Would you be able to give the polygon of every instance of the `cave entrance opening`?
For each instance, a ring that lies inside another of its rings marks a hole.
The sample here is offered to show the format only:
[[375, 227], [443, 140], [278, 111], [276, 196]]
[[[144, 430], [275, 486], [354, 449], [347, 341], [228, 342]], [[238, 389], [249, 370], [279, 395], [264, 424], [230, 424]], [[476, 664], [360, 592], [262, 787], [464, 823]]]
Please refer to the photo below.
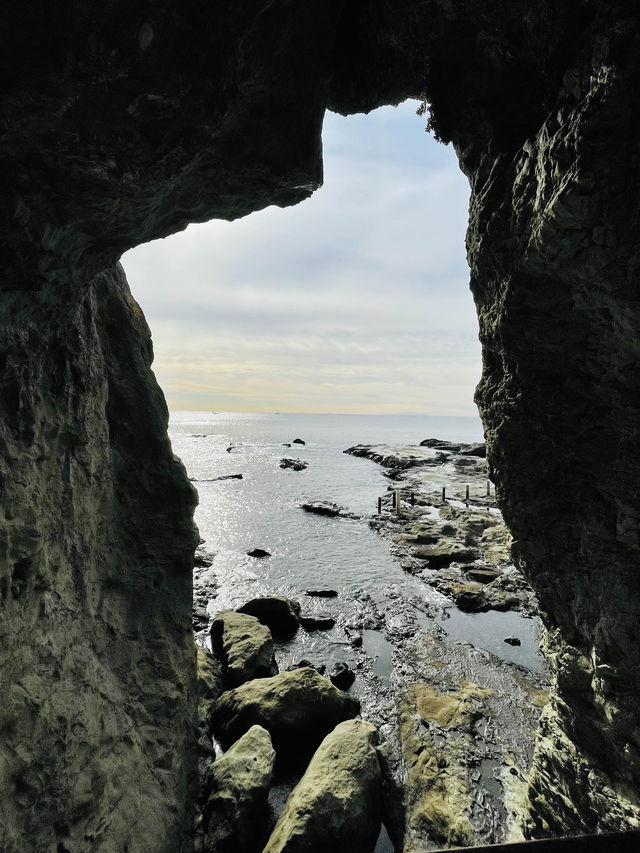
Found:
[[[206, 646], [211, 616], [262, 594], [300, 599], [311, 588], [335, 589], [340, 595], [313, 601], [349, 638], [355, 602], [381, 602], [392, 582], [403, 594], [399, 609], [424, 590], [393, 561], [385, 541], [360, 520], [375, 511], [378, 496], [387, 489], [378, 467], [341, 452], [355, 443], [415, 443], [431, 436], [462, 441], [482, 441], [482, 428], [472, 400], [480, 372], [480, 349], [464, 251], [469, 189], [453, 151], [426, 134], [414, 101], [361, 116], [326, 115], [323, 137], [325, 174], [324, 186], [301, 204], [288, 209], [269, 208], [233, 223], [217, 221], [191, 226], [173, 237], [135, 248], [122, 259], [132, 291], [146, 315], [154, 337], [155, 371], [170, 409], [170, 438], [200, 494], [195, 517], [203, 541], [195, 556], [193, 615], [197, 641]], [[280, 670], [303, 658], [328, 667], [344, 662], [356, 667], [342, 645], [319, 630], [276, 650]], [[378, 678], [389, 681], [392, 646], [372, 624], [361, 635], [362, 650], [376, 660]], [[335, 502], [354, 516], [338, 522], [300, 511], [303, 499]], [[360, 689], [373, 709], [379, 702], [362, 674]], [[272, 789], [277, 811], [288, 792], [286, 785]], [[282, 465], [282, 459], [302, 460], [301, 472]], [[384, 831], [376, 850], [392, 850]]]
[[[299, 205], [283, 209], [271, 207], [234, 222], [213, 221], [132, 250], [122, 258], [134, 297], [141, 303], [153, 333], [156, 375], [169, 403], [171, 442], [200, 493], [195, 519], [205, 543], [199, 558], [205, 563], [214, 560], [209, 591], [196, 590], [194, 607], [203, 623], [224, 604], [235, 606], [257, 589], [286, 592], [317, 585], [317, 574], [342, 561], [350, 563], [350, 583], [388, 571], [388, 549], [377, 540], [344, 535], [317, 540], [296, 514], [303, 499], [328, 499], [363, 517], [373, 511], [386, 485], [378, 469], [345, 457], [341, 452], [354, 443], [414, 443], [432, 435], [460, 441], [482, 441], [482, 427], [472, 400], [480, 372], [480, 349], [464, 251], [469, 189], [453, 151], [426, 134], [415, 101], [348, 118], [327, 113], [323, 127], [324, 186]], [[270, 552], [269, 571], [250, 554], [256, 548]], [[302, 472], [281, 467], [285, 457], [308, 465]], [[226, 599], [220, 577], [232, 578]], [[211, 601], [215, 581], [218, 600]]]

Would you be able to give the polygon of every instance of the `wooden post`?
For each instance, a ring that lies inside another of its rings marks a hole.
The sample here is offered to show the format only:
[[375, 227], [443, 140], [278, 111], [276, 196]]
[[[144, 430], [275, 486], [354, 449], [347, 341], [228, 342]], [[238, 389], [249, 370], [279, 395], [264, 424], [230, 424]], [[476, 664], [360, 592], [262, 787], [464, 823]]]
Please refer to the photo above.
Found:
[[487, 495], [489, 498], [490, 494], [491, 484], [489, 480], [487, 480]]
[[382, 498], [380, 497], [378, 497], [377, 502], [377, 510], [378, 514], [381, 514], [382, 510]]
[[467, 483], [466, 488], [466, 492], [465, 499], [468, 503], [469, 499], [469, 486]]
[[442, 491], [442, 500], [443, 504], [445, 502], [446, 494], [446, 488], [447, 487], [443, 486]]
[[394, 492], [395, 498], [395, 505], [396, 513], [399, 514], [400, 512], [400, 491], [398, 490]]

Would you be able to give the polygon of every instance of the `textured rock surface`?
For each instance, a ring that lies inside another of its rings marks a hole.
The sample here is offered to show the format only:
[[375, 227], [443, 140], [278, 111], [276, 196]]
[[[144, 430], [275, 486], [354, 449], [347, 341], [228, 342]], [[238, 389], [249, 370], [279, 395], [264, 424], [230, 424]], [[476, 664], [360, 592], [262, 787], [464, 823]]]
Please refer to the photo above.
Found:
[[290, 796], [265, 848], [263, 853], [323, 853], [329, 849], [338, 853], [370, 853], [374, 849], [380, 828], [381, 773], [375, 746], [380, 738], [374, 726], [362, 720], [351, 720], [339, 724], [323, 741], [313, 757], [303, 777]]
[[220, 696], [214, 713], [214, 731], [223, 744], [232, 742], [255, 724], [263, 726], [271, 734], [279, 759], [287, 754], [300, 757], [311, 754], [323, 737], [341, 721], [354, 717], [359, 711], [359, 702], [332, 685], [330, 681], [308, 666], [269, 678], [253, 680]]
[[299, 624], [300, 604], [290, 599], [275, 596], [252, 599], [237, 609], [239, 613], [248, 614], [256, 618], [271, 631], [274, 638], [281, 640], [287, 640], [292, 638], [298, 630]]
[[192, 554], [198, 539], [190, 517], [195, 495], [166, 438], [166, 407], [149, 368], [151, 349], [148, 329], [118, 267], [97, 276], [81, 290], [46, 287], [7, 299], [0, 333], [2, 406], [0, 474], [2, 482], [0, 612], [0, 817], [3, 850], [91, 849], [120, 851], [179, 850], [188, 815], [188, 786], [195, 762], [196, 658], [190, 626]]
[[115, 264], [124, 249], [214, 216], [232, 219], [269, 205], [300, 202], [321, 183], [320, 130], [325, 105], [348, 114], [424, 92], [432, 104], [430, 123], [441, 139], [453, 141], [472, 188], [468, 251], [483, 348], [484, 370], [477, 398], [486, 427], [488, 461], [523, 569], [537, 591], [548, 630], [546, 646], [556, 681], [532, 773], [529, 829], [533, 834], [636, 825], [640, 816], [639, 635], [638, 539], [640, 302], [637, 294], [639, 51], [638, 5], [631, 0], [539, 0], [523, 3], [434, 0], [268, 2], [185, 4], [116, 0], [98, 5], [73, 0], [66, 4], [21, 4], [8, 21], [2, 56], [0, 255], [2, 259], [0, 353], [2, 515], [0, 567], [3, 761], [0, 806], [8, 849], [31, 837], [36, 848], [90, 845], [97, 850], [177, 849], [178, 827], [183, 825], [195, 706], [195, 653], [190, 643], [191, 491], [165, 440], [166, 413], [149, 371], [150, 347], [145, 326]]
[[233, 685], [238, 685], [255, 678], [272, 676], [278, 672], [274, 657], [273, 640], [269, 628], [259, 622], [254, 616], [229, 610], [225, 610], [216, 616], [211, 627], [211, 636], [212, 648], [221, 658], [225, 671], [226, 680]]
[[267, 799], [275, 764], [275, 754], [269, 734], [265, 729], [255, 725], [233, 744], [227, 752], [210, 765], [207, 780], [211, 788], [203, 816], [204, 853], [257, 853], [263, 848], [267, 833]]

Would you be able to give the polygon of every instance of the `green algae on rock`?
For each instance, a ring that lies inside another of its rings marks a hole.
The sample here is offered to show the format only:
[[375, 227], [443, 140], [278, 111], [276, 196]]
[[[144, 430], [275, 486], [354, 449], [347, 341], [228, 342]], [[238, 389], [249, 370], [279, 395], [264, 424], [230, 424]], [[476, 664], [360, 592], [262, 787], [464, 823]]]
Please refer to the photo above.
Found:
[[381, 773], [376, 750], [379, 736], [374, 726], [362, 720], [350, 720], [341, 723], [323, 740], [312, 758], [304, 775], [290, 796], [265, 848], [263, 853], [324, 853], [329, 850], [339, 853], [372, 853], [380, 828], [381, 792]]
[[255, 724], [221, 756], [210, 764], [206, 773], [206, 781], [209, 792], [203, 815], [202, 828], [204, 853], [260, 853], [266, 841], [268, 812], [267, 799], [275, 764], [275, 754], [269, 733], [263, 728]]

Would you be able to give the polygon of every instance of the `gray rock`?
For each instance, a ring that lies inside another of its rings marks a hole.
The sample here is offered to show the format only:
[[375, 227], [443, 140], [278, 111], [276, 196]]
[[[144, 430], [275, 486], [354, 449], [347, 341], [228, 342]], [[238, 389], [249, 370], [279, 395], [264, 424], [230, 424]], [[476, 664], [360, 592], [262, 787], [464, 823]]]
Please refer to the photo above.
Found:
[[461, 448], [460, 453], [462, 455], [482, 458], [486, 458], [486, 445], [483, 441], [482, 443], [478, 443], [466, 445]]
[[306, 512], [328, 517], [335, 517], [351, 519], [357, 519], [361, 517], [353, 513], [334, 503], [326, 501], [315, 501], [301, 504], [301, 508]]
[[298, 459], [286, 458], [282, 458], [278, 466], [283, 469], [288, 469], [296, 471], [300, 471], [305, 469], [308, 467], [308, 463], [302, 460]]
[[335, 687], [312, 668], [306, 667], [269, 678], [257, 679], [222, 694], [217, 701], [213, 718], [213, 730], [223, 745], [234, 741], [255, 724], [261, 725], [270, 732], [279, 760], [306, 760], [323, 738], [339, 722], [356, 716], [360, 708], [359, 702]]
[[292, 444], [305, 445], [306, 443], [305, 441], [299, 438], [297, 438], [292, 441]]
[[255, 678], [269, 677], [277, 673], [277, 666], [275, 662], [271, 631], [255, 617], [247, 614], [226, 610], [218, 614], [213, 621], [211, 628], [211, 641], [213, 651], [219, 654], [224, 665], [227, 680], [234, 686]]
[[271, 553], [261, 548], [256, 548], [247, 552], [248, 556], [256, 558], [263, 558], [271, 556]]
[[282, 597], [272, 596], [252, 599], [237, 609], [238, 613], [248, 614], [255, 617], [264, 625], [268, 626], [274, 638], [281, 640], [287, 640], [292, 638], [298, 630], [299, 622], [300, 606], [298, 602]]
[[307, 631], [322, 630], [328, 630], [335, 626], [336, 621], [330, 614], [322, 613], [313, 614], [315, 613], [303, 614], [300, 615], [300, 623]]
[[337, 597], [338, 593], [336, 590], [328, 589], [310, 589], [306, 591], [306, 595], [314, 597], [325, 597], [323, 598]]
[[208, 767], [206, 778], [210, 791], [203, 814], [204, 853], [257, 853], [263, 848], [267, 833], [268, 808], [267, 799], [275, 764], [275, 754], [269, 733], [262, 727], [254, 725], [219, 758]]
[[345, 662], [336, 662], [333, 666], [329, 674], [329, 678], [336, 687], [344, 691], [348, 690], [355, 680], [355, 674]]
[[371, 724], [361, 720], [350, 720], [339, 724], [324, 740], [313, 757], [303, 777], [290, 796], [265, 848], [265, 853], [372, 853], [380, 830], [381, 790], [381, 773], [375, 747], [379, 739], [377, 731]]

